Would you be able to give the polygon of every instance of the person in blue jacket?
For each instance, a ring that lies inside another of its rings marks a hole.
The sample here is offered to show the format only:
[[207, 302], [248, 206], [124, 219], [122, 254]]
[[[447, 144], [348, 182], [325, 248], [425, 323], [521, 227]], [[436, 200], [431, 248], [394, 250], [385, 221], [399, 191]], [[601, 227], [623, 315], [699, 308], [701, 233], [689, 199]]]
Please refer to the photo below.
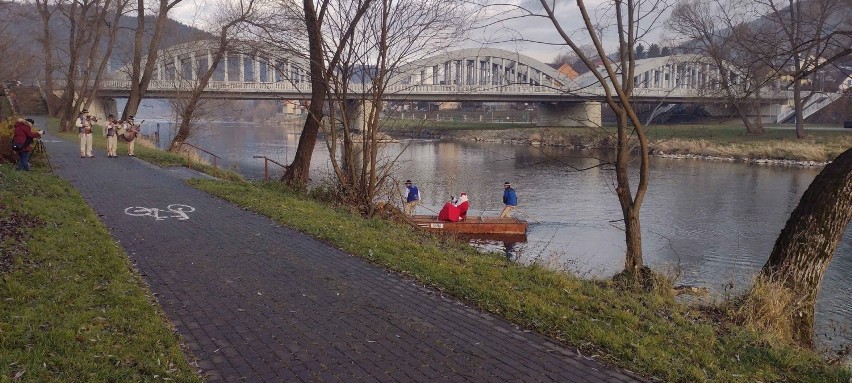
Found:
[[501, 213], [500, 218], [509, 217], [510, 211], [517, 206], [517, 196], [515, 190], [511, 186], [511, 182], [505, 182], [504, 185], [503, 202], [505, 206]]
[[420, 201], [420, 194], [418, 188], [414, 185], [413, 185], [411, 180], [406, 180], [405, 185], [407, 189], [406, 202], [404, 208], [404, 213], [407, 215], [414, 215], [415, 210], [416, 206]]

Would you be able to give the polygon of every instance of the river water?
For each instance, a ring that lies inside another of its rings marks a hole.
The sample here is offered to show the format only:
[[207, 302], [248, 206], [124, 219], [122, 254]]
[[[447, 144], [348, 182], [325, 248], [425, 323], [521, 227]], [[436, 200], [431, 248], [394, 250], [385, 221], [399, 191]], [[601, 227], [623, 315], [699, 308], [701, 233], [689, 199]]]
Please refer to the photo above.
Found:
[[[531, 221], [527, 243], [485, 243], [478, 246], [504, 252], [512, 259], [521, 262], [538, 262], [554, 268], [567, 269], [583, 277], [602, 278], [610, 276], [623, 268], [625, 247], [620, 208], [614, 192], [614, 175], [587, 151], [474, 142], [446, 142], [431, 140], [407, 140], [384, 145], [387, 156], [395, 156], [402, 151], [393, 174], [397, 180], [411, 179], [420, 188], [423, 203], [417, 210], [422, 214], [437, 211], [450, 196], [466, 192], [471, 202], [470, 215], [496, 215], [501, 207], [503, 181], [511, 181], [519, 196], [518, 216]], [[641, 212], [645, 263], [656, 270], [667, 270], [684, 284], [710, 288], [716, 296], [743, 291], [766, 260], [778, 235], [801, 196], [820, 169], [708, 161], [653, 158], [649, 190]], [[218, 124], [210, 124], [189, 141], [221, 156], [225, 164], [250, 178], [263, 177], [263, 161], [251, 157], [260, 154], [287, 165], [292, 160], [299, 138], [300, 124], [284, 127], [255, 124]], [[835, 346], [852, 342], [848, 326], [852, 321], [852, 287], [847, 276], [852, 270], [852, 229], [850, 225], [825, 276], [817, 308], [817, 333], [823, 344]], [[330, 175], [327, 149], [320, 139], [313, 158], [312, 183]], [[169, 125], [161, 122], [161, 142], [167, 142]], [[156, 130], [155, 123], [148, 122], [142, 132], [148, 134]], [[273, 176], [281, 176], [280, 167], [269, 165]]]

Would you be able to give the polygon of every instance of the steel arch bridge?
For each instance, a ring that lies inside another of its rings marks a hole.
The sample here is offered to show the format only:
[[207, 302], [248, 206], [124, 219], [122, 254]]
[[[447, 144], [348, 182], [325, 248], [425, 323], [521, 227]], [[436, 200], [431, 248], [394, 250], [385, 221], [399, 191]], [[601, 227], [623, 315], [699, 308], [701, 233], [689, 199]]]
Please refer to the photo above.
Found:
[[[605, 91], [589, 73], [572, 79], [548, 65], [525, 55], [497, 48], [469, 48], [450, 51], [403, 65], [389, 78], [385, 96], [387, 100], [431, 101], [485, 101], [558, 102], [602, 101]], [[309, 99], [311, 91], [307, 59], [290, 54], [266, 52], [249, 45], [233, 52], [228, 52], [215, 71], [205, 91], [205, 97], [229, 99]], [[634, 97], [658, 100], [664, 98], [672, 102], [683, 102], [700, 100], [713, 101], [721, 98], [719, 92], [713, 92], [712, 82], [718, 75], [718, 70], [695, 55], [679, 55], [637, 61]], [[160, 51], [153, 78], [145, 98], [169, 98], [191, 89], [213, 61], [214, 40], [203, 40], [174, 46]], [[103, 97], [124, 97], [130, 89], [129, 69], [121, 68], [113, 73], [112, 78], [102, 82], [99, 95]], [[365, 82], [349, 86], [352, 94], [370, 92], [371, 83]], [[764, 100], [788, 100], [787, 92], [773, 92], [763, 95]]]

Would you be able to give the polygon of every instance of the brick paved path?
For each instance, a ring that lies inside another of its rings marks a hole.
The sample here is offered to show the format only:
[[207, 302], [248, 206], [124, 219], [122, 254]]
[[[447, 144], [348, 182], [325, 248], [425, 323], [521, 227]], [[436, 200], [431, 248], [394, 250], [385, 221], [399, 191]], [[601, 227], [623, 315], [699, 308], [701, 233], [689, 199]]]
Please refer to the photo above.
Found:
[[[206, 381], [299, 382], [637, 382], [633, 375], [601, 364], [562, 347], [542, 336], [520, 330], [503, 320], [468, 307], [451, 298], [383, 270], [328, 245], [185, 185], [179, 173], [158, 168], [131, 157], [107, 158], [104, 151], [96, 150], [96, 158], [79, 159], [77, 144], [48, 137], [46, 145], [56, 172], [76, 186], [117, 240], [124, 247], [200, 364]], [[174, 217], [158, 220], [152, 216], [132, 216], [125, 213], [127, 207], [165, 208], [173, 203], [194, 207], [185, 221]]]

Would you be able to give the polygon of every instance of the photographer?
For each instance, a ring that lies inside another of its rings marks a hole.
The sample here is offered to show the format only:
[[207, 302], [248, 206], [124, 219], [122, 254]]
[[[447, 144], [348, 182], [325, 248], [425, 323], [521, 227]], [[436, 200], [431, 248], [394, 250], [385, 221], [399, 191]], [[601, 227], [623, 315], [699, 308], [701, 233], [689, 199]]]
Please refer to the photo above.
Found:
[[33, 127], [34, 121], [31, 119], [26, 119], [18, 118], [14, 126], [13, 143], [13, 150], [18, 153], [20, 158], [17, 169], [19, 170], [28, 171], [30, 170], [29, 158], [32, 150], [32, 143], [35, 138], [39, 138], [45, 132], [41, 130], [33, 131]]
[[92, 124], [97, 121], [97, 119], [89, 115], [87, 109], [83, 109], [76, 121], [76, 126], [78, 129], [80, 140], [80, 157], [83, 158], [87, 157], [92, 158], [92, 145], [93, 141], [92, 134]]

